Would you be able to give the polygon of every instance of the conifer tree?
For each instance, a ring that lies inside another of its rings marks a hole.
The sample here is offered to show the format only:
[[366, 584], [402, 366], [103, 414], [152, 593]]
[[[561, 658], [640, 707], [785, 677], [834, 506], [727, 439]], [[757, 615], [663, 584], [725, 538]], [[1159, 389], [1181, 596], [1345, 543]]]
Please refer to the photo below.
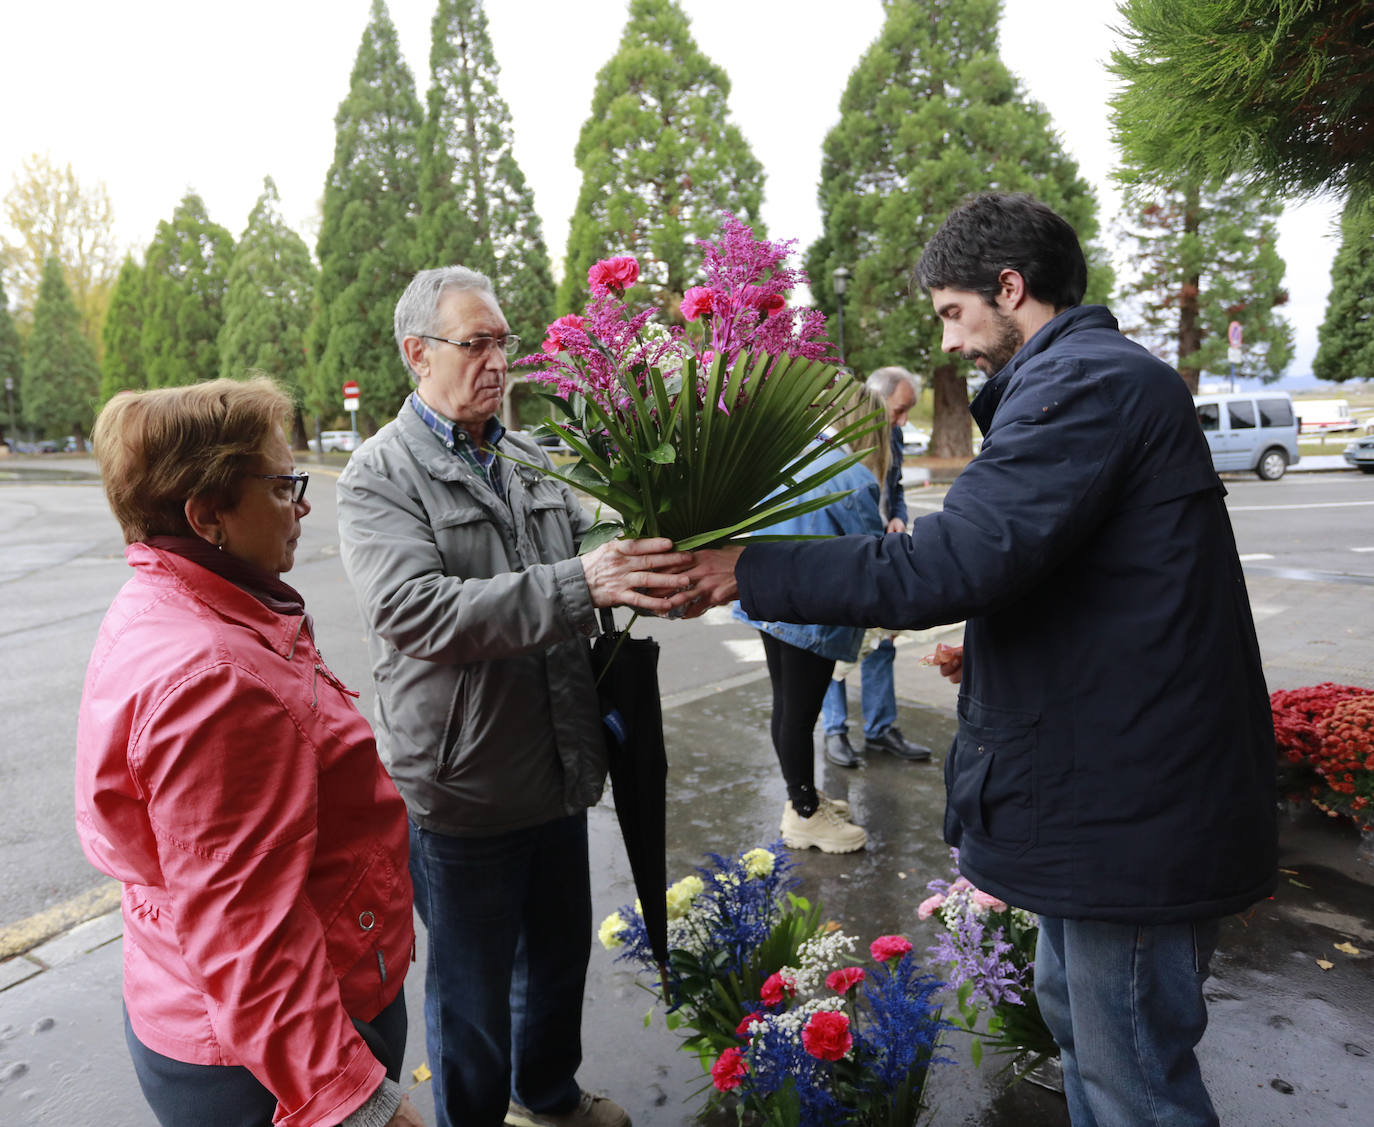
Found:
[[343, 382], [358, 381], [363, 421], [373, 424], [393, 416], [412, 386], [392, 339], [395, 303], [414, 274], [415, 230], [419, 171], [418, 134], [422, 116], [412, 74], [402, 59], [397, 36], [383, 0], [374, 0], [351, 75], [350, 88], [335, 117], [336, 136], [334, 158], [327, 177], [317, 256], [320, 263], [317, 314], [309, 335], [313, 365], [305, 402], [311, 410], [331, 416], [339, 412]]
[[141, 347], [144, 301], [144, 272], [131, 255], [125, 258], [112, 291], [102, 333], [104, 352], [101, 367], [100, 401], [105, 402], [121, 390], [137, 390], [148, 386], [143, 367]]
[[1319, 344], [1312, 371], [1320, 379], [1340, 382], [1352, 378], [1370, 378], [1374, 373], [1374, 202], [1352, 200], [1345, 207], [1341, 227], [1342, 241], [1331, 270], [1332, 283], [1324, 320], [1319, 330]]
[[572, 223], [557, 307], [564, 311], [581, 308], [587, 297], [587, 270], [600, 258], [625, 254], [637, 256], [642, 272], [633, 296], [654, 301], [670, 314], [676, 314], [684, 290], [692, 284], [702, 257], [695, 241], [716, 231], [721, 210], [729, 210], [762, 235], [759, 211], [763, 193], [763, 171], [738, 128], [728, 121], [729, 77], [705, 56], [691, 37], [688, 20], [676, 0], [630, 0], [628, 21], [616, 53], [599, 72], [589, 118], [582, 127], [575, 153], [583, 181]]
[[306, 366], [306, 336], [313, 313], [315, 269], [305, 242], [286, 223], [279, 212], [280, 200], [274, 180], [267, 177], [234, 253], [227, 280], [223, 325], [218, 341], [222, 377], [237, 378], [259, 372], [273, 377], [290, 393], [296, 405], [294, 441], [302, 449], [307, 439], [301, 412]]
[[420, 217], [418, 222], [417, 261], [426, 267], [459, 263], [490, 275], [506, 318], [515, 331], [534, 341], [553, 317], [554, 288], [546, 245], [531, 191], [514, 156], [510, 112], [498, 89], [498, 71], [481, 0], [440, 0], [433, 21], [427, 113], [421, 134]]
[[20, 338], [10, 313], [4, 286], [0, 282], [0, 394], [5, 396], [0, 405], [3, 409], [3, 432], [6, 436], [13, 437], [11, 432], [16, 429], [22, 412], [22, 388], [23, 356]]
[[1122, 287], [1121, 321], [1124, 330], [1177, 368], [1195, 395], [1203, 372], [1218, 376], [1229, 375], [1227, 328], [1232, 321], [1242, 324], [1244, 347], [1234, 375], [1271, 381], [1280, 376], [1292, 357], [1292, 328], [1277, 311], [1289, 299], [1283, 284], [1285, 264], [1278, 254], [1276, 221], [1282, 211], [1278, 202], [1233, 178], [1220, 184], [1203, 185], [1190, 181], [1167, 185], [1153, 184], [1135, 171], [1128, 171], [1119, 228], [1134, 274]]
[[160, 221], [146, 255], [140, 350], [144, 375], [149, 388], [186, 385], [220, 376], [218, 338], [223, 322], [223, 303], [234, 242], [229, 232], [210, 220], [199, 195], [189, 191], [174, 211], [170, 221]]
[[927, 296], [910, 292], [910, 276], [922, 250], [947, 215], [970, 194], [982, 191], [1030, 192], [1072, 223], [1090, 256], [1089, 300], [1104, 300], [1111, 276], [1092, 244], [1098, 233], [1095, 197], [1060, 144], [1045, 109], [1027, 98], [998, 55], [999, 0], [885, 0], [887, 16], [880, 34], [853, 71], [841, 100], [841, 119], [825, 139], [819, 196], [824, 232], [806, 255], [813, 293], [828, 315], [836, 312], [832, 275], [841, 266], [852, 274], [844, 300], [845, 359], [861, 374], [887, 364], [899, 364], [925, 376], [934, 390], [935, 419], [930, 452], [944, 457], [971, 454], [971, 427], [967, 409], [968, 363], [939, 351], [940, 329]]
[[47, 260], [34, 311], [34, 321], [24, 360], [22, 391], [24, 420], [44, 434], [55, 435], [69, 430], [76, 437], [79, 448], [84, 448], [84, 435], [88, 432], [96, 410], [100, 376], [94, 352], [82, 329], [80, 316], [58, 260], [54, 256]]

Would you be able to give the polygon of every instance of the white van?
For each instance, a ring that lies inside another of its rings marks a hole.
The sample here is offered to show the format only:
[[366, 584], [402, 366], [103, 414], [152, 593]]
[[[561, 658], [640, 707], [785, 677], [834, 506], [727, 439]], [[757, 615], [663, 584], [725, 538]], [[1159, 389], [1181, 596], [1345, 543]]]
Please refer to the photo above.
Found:
[[1318, 434], [1356, 431], [1360, 428], [1358, 421], [1352, 418], [1347, 399], [1300, 399], [1295, 401], [1295, 409], [1299, 418], [1300, 432], [1304, 434], [1314, 433]]
[[322, 431], [317, 438], [310, 441], [310, 446], [316, 453], [343, 452], [353, 452], [361, 443], [361, 437], [353, 432], [346, 430]]
[[1300, 457], [1297, 444], [1298, 424], [1291, 396], [1284, 392], [1257, 391], [1195, 396], [1194, 400], [1198, 419], [1208, 443], [1217, 472], [1252, 471], [1265, 481], [1280, 480], [1289, 465], [1297, 463]]

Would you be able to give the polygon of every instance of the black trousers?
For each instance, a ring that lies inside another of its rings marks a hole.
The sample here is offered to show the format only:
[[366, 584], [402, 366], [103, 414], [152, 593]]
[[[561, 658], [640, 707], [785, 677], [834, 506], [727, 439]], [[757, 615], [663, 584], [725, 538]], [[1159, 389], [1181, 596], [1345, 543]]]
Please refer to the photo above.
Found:
[[782, 641], [761, 630], [773, 696], [771, 736], [790, 800], [799, 815], [807, 818], [814, 813], [818, 804], [814, 780], [814, 730], [834, 668], [834, 661]]
[[[161, 1055], [143, 1045], [133, 1032], [126, 1009], [124, 1017], [125, 1035], [136, 1073], [145, 1098], [162, 1127], [271, 1127], [278, 1099], [245, 1067], [205, 1065], [183, 1062]], [[372, 1051], [386, 1067], [388, 1077], [399, 1082], [407, 1036], [407, 1014], [403, 989], [394, 1001], [370, 1022], [353, 1021]]]

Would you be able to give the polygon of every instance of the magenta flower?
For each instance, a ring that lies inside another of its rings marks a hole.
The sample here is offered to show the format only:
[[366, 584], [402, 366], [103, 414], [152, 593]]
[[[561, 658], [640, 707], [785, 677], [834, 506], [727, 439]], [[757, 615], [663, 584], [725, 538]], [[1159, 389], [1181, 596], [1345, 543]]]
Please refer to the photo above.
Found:
[[826, 978], [826, 986], [842, 996], [866, 979], [866, 971], [860, 967], [845, 967], [831, 972]]
[[692, 322], [704, 315], [710, 315], [713, 311], [713, 293], [708, 287], [692, 287], [685, 292], [680, 306], [680, 313], [686, 321]]
[[887, 935], [876, 938], [870, 946], [870, 952], [873, 959], [879, 962], [885, 962], [894, 958], [901, 958], [912, 950], [912, 943], [900, 935]]
[[771, 1006], [778, 1005], [787, 998], [795, 996], [796, 992], [795, 979], [789, 975], [785, 975], [780, 971], [769, 976], [761, 986], [761, 998], [766, 1004]]
[[587, 325], [587, 319], [577, 314], [568, 314], [551, 323], [546, 331], [546, 336], [541, 346], [542, 351], [551, 355], [555, 355], [565, 349], [563, 332], [567, 330], [573, 330], [584, 331]]
[[590, 291], [593, 296], [603, 296], [612, 292], [622, 294], [636, 283], [639, 276], [639, 264], [633, 256], [624, 256], [599, 261], [588, 270], [588, 280]]
[[849, 1019], [845, 1014], [833, 1011], [821, 1011], [813, 1014], [802, 1030], [801, 1038], [804, 1049], [812, 1056], [824, 1060], [838, 1061], [843, 1058], [854, 1045]]
[[711, 1073], [714, 1086], [720, 1091], [730, 1091], [740, 1086], [749, 1070], [740, 1048], [732, 1047], [726, 1049], [711, 1067]]

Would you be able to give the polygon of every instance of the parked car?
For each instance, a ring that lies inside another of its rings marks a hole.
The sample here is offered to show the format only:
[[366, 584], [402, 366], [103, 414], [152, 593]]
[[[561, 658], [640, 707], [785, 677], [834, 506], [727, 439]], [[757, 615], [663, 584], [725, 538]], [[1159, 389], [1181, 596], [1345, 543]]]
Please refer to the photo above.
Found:
[[912, 423], [907, 423], [902, 427], [903, 453], [908, 456], [922, 456], [928, 452], [930, 437], [928, 433], [916, 427]]
[[45, 439], [36, 443], [36, 452], [45, 454], [50, 453], [54, 454], [60, 452], [61, 448], [57, 440]]
[[361, 437], [349, 430], [321, 431], [317, 439], [311, 440], [310, 446], [316, 453], [343, 452], [351, 453], [361, 445]]
[[1346, 447], [1343, 453], [1345, 461], [1367, 474], [1374, 474], [1374, 434], [1354, 440]]
[[1193, 397], [1198, 419], [1211, 450], [1214, 466], [1218, 472], [1252, 470], [1263, 480], [1274, 481], [1282, 478], [1288, 466], [1300, 460], [1297, 443], [1298, 424], [1292, 399], [1287, 393], [1262, 391], [1198, 396]]

